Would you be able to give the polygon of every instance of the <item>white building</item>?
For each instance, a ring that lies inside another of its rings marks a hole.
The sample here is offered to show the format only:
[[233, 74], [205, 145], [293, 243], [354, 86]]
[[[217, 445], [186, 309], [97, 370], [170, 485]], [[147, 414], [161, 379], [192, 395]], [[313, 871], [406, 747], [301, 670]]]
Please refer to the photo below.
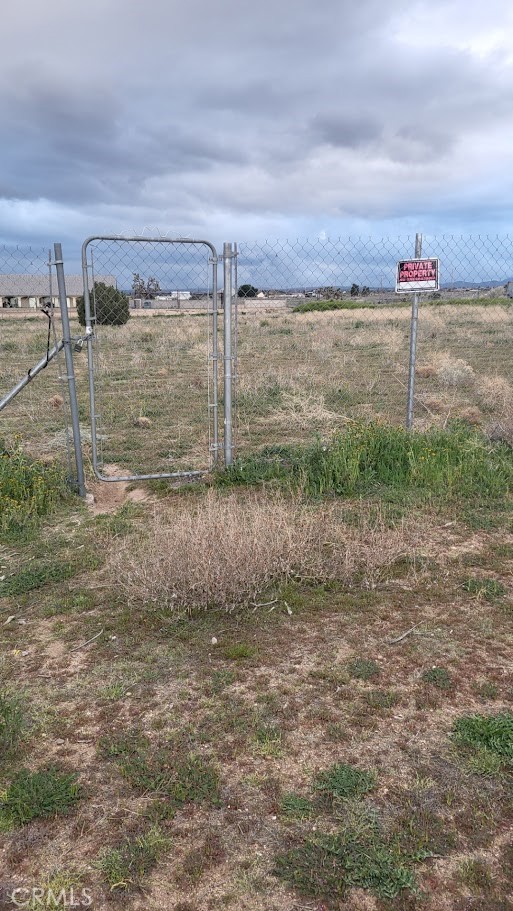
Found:
[[[56, 277], [52, 277], [52, 286], [48, 276], [24, 274], [0, 274], [0, 307], [4, 308], [39, 309], [51, 301], [57, 309], [59, 303]], [[81, 275], [66, 275], [65, 279], [68, 305], [69, 308], [76, 307], [77, 298], [83, 295], [83, 280]], [[113, 276], [95, 275], [95, 282], [102, 282], [111, 287], [117, 287], [117, 282]]]

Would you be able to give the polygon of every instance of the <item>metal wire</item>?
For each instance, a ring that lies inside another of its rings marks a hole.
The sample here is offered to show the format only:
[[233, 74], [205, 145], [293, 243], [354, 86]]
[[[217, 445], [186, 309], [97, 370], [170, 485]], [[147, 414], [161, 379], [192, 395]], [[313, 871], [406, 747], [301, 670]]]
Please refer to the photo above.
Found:
[[[340, 429], [350, 420], [385, 420], [403, 424], [405, 418], [408, 384], [411, 297], [395, 295], [396, 263], [413, 257], [416, 235], [403, 237], [272, 240], [238, 243], [239, 321], [237, 383], [237, 444], [240, 451], [268, 445], [280, 445]], [[513, 238], [509, 236], [423, 236], [423, 256], [440, 258], [441, 291], [420, 295], [415, 379], [414, 426], [421, 428], [431, 424], [445, 425], [455, 417], [489, 429], [495, 422], [504, 427], [513, 416], [512, 364], [513, 304], [504, 288], [513, 275]]]
[[[0, 398], [7, 394], [41, 359], [48, 346], [48, 332], [52, 337], [57, 353], [32, 382], [28, 383], [0, 414], [0, 439], [8, 446], [21, 444], [32, 456], [62, 459], [71, 477], [72, 467], [68, 423], [67, 396], [59, 347], [60, 341], [54, 309], [59, 297], [52, 283], [52, 274], [47, 247], [31, 247], [0, 245], [0, 316], [2, 329], [0, 343]], [[49, 319], [43, 313], [44, 304], [49, 304]]]
[[217, 457], [219, 444], [217, 430], [218, 366], [217, 325], [217, 253], [210, 243], [193, 239], [97, 237], [86, 241], [83, 248], [85, 281], [89, 298], [92, 335], [90, 358], [91, 416], [93, 432], [93, 465], [99, 478], [111, 480], [188, 475], [205, 471]]

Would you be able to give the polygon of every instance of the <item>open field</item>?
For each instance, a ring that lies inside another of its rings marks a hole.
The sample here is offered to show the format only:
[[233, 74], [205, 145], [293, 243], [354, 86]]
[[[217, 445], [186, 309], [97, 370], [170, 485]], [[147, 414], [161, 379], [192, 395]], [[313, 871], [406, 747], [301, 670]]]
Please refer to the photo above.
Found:
[[[239, 436], [244, 457], [229, 475], [209, 475], [202, 484], [174, 489], [169, 484], [91, 485], [97, 497], [94, 511], [65, 495], [58, 475], [46, 465], [63, 422], [47, 379], [28, 389], [32, 422], [19, 404], [0, 438], [21, 434], [27, 451], [44, 455], [40, 465], [8, 452], [0, 460], [0, 797], [0, 907], [9, 908], [12, 889], [38, 889], [39, 903], [28, 897], [25, 908], [50, 907], [61, 889], [90, 897], [94, 911], [122, 908], [156, 911], [502, 911], [513, 908], [513, 451], [481, 432], [500, 423], [507, 437], [512, 392], [508, 349], [510, 310], [428, 308], [419, 340], [419, 425], [433, 427], [412, 436], [394, 427], [403, 417], [408, 311], [239, 315]], [[102, 375], [110, 408], [105, 451], [109, 464], [149, 469], [180, 439], [172, 464], [201, 465], [206, 445], [206, 367], [205, 317], [154, 318], [115, 330], [101, 329]], [[1, 343], [13, 369], [41, 356], [41, 326], [7, 325]], [[284, 445], [281, 461], [257, 452], [264, 443]], [[85, 389], [84, 355], [76, 355], [82, 397]]]
[[[322, 436], [344, 427], [348, 420], [384, 420], [402, 424], [405, 418], [409, 335], [409, 306], [305, 313], [245, 311], [241, 303], [239, 317], [236, 435], [238, 451], [305, 440], [317, 433]], [[204, 314], [161, 314], [131, 320], [123, 327], [100, 327], [96, 382], [100, 437], [104, 463], [137, 473], [209, 467], [209, 318]], [[502, 300], [498, 304], [487, 298], [485, 303], [423, 306], [419, 323], [416, 426], [442, 425], [456, 417], [485, 428], [503, 425], [512, 429], [512, 396], [513, 307]], [[64, 445], [62, 408], [56, 398], [62, 395], [56, 365], [52, 365], [1, 417], [0, 438], [19, 432], [36, 453], [56, 454]], [[41, 314], [22, 320], [2, 321], [0, 392], [6, 391], [46, 350], [46, 324]], [[85, 442], [88, 436], [87, 370], [85, 353], [75, 357]]]

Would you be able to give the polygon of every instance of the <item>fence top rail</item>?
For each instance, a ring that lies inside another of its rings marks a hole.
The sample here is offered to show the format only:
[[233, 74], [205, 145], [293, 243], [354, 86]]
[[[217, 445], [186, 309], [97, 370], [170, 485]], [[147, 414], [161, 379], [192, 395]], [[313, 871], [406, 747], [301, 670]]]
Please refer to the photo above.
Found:
[[92, 242], [97, 241], [137, 242], [144, 243], [188, 244], [193, 245], [203, 245], [208, 247], [211, 251], [214, 259], [217, 260], [218, 256], [216, 248], [210, 241], [203, 239], [178, 237], [174, 238], [162, 237], [132, 236], [110, 235], [91, 235], [83, 242], [82, 249], [82, 259], [84, 264], [86, 264], [87, 248]]

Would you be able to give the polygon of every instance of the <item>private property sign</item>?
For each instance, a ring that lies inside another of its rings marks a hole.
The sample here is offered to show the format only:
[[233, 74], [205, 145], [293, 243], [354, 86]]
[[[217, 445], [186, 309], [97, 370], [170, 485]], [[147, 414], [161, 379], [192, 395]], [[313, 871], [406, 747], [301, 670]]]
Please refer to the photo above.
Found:
[[430, 258], [428, 259], [415, 259], [400, 261], [397, 265], [396, 288], [396, 293], [403, 293], [437, 291], [439, 290], [439, 259]]

